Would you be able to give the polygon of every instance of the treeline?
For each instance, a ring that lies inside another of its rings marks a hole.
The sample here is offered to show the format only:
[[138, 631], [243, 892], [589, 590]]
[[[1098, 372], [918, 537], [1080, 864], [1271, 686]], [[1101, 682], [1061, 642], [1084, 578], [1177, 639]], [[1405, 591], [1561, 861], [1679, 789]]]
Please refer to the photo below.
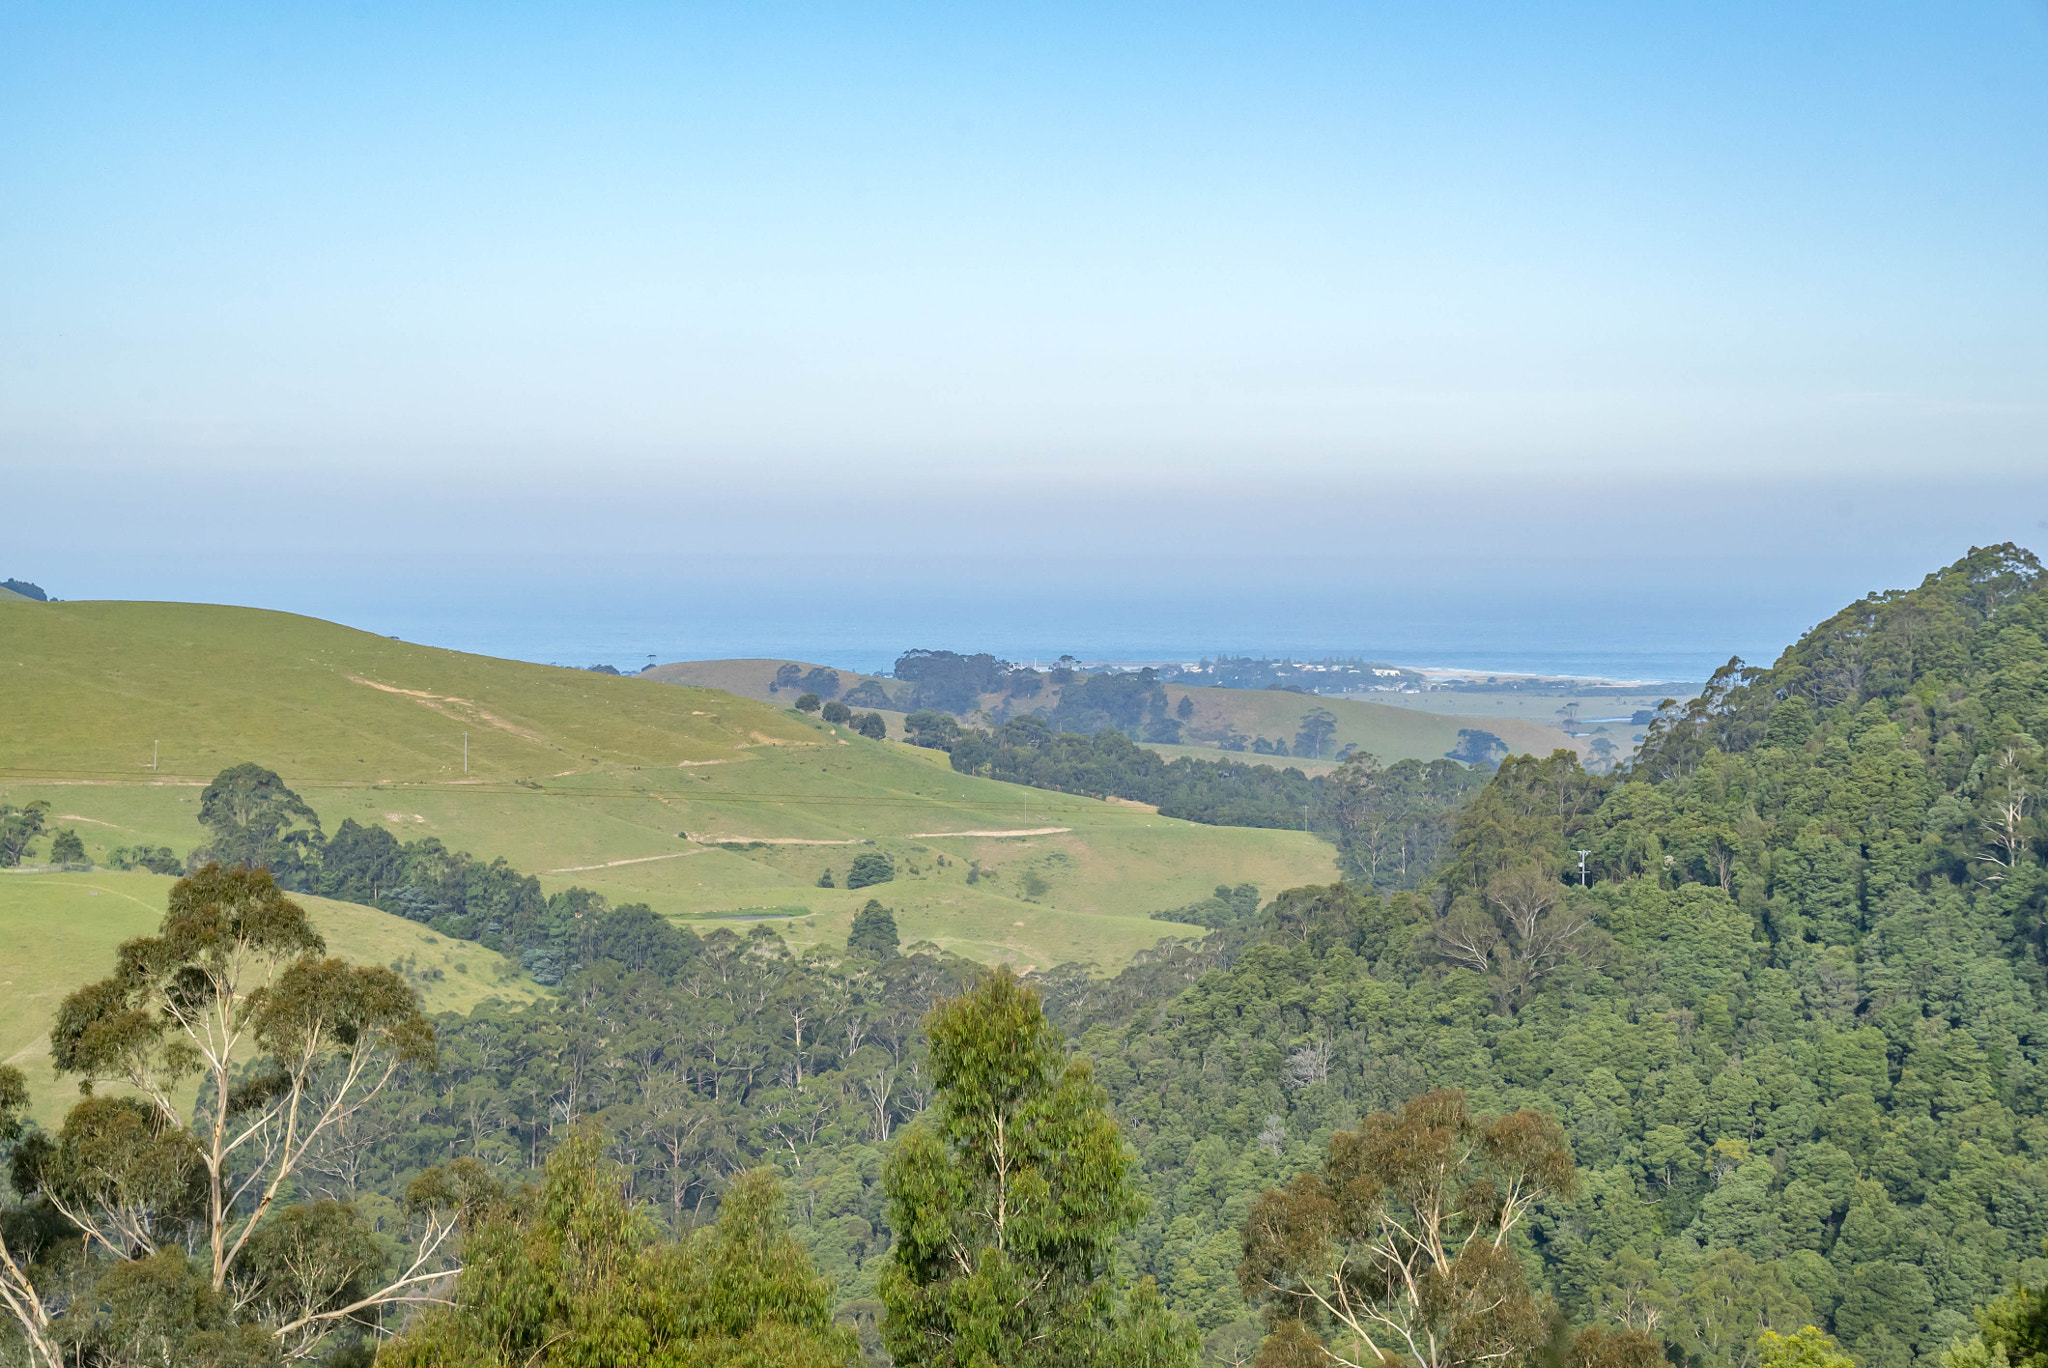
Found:
[[926, 710], [907, 717], [906, 736], [914, 744], [949, 751], [954, 770], [1055, 791], [1152, 804], [1164, 815], [1206, 824], [1308, 829], [1338, 844], [1348, 875], [1376, 888], [1411, 887], [1429, 870], [1448, 833], [1447, 816], [1487, 782], [1487, 769], [1446, 760], [1407, 760], [1385, 767], [1370, 753], [1352, 753], [1331, 775], [1309, 778], [1299, 768], [1185, 757], [1168, 760], [1113, 730], [1092, 734], [1058, 733], [1037, 717], [1019, 717], [987, 731], [962, 727], [948, 715]]
[[[696, 936], [637, 903], [613, 908], [602, 895], [579, 887], [545, 895], [536, 876], [522, 873], [500, 856], [488, 861], [449, 848], [436, 837], [401, 843], [388, 829], [345, 819], [331, 836], [324, 834], [318, 814], [273, 772], [250, 762], [225, 769], [201, 794], [198, 817], [211, 836], [182, 863], [193, 870], [210, 863], [269, 870], [280, 887], [378, 908], [424, 925], [451, 939], [475, 941], [512, 959], [540, 984], [558, 985], [582, 966], [606, 959], [645, 964], [660, 973], [677, 972], [695, 953]], [[168, 853], [160, 848], [132, 857], [135, 863], [167, 873]]]
[[1046, 789], [1097, 797], [1115, 797], [1157, 806], [1162, 814], [1213, 825], [1296, 828], [1308, 827], [1317, 796], [1317, 786], [1299, 770], [1229, 761], [1168, 760], [1113, 730], [1089, 734], [1054, 731], [1044, 720], [1029, 716], [1016, 718], [991, 731], [960, 729], [947, 744], [955, 771]]

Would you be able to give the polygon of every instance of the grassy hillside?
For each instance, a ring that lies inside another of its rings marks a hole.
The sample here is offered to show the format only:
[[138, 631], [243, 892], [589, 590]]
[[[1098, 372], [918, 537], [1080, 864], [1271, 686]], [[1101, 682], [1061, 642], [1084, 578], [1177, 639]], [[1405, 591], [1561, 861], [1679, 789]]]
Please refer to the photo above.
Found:
[[[119, 942], [156, 931], [173, 879], [141, 872], [98, 871], [82, 873], [0, 875], [0, 944], [8, 948], [0, 972], [0, 1061], [24, 1068], [39, 1116], [47, 1124], [54, 1122], [72, 1094], [70, 1083], [54, 1079], [47, 1066], [47, 1032], [56, 1007], [70, 991], [109, 972]], [[523, 1003], [542, 992], [500, 955], [472, 943], [446, 940], [413, 923], [373, 909], [311, 897], [299, 897], [334, 954], [354, 961], [393, 965], [414, 982], [430, 1012], [465, 1012], [491, 998]]]
[[36, 602], [28, 597], [0, 586], [0, 602]]
[[[1219, 746], [1202, 738], [1218, 736], [1233, 728], [1246, 738], [1262, 736], [1291, 745], [1305, 713], [1320, 706], [1337, 718], [1337, 733], [1325, 752], [1329, 756], [1352, 743], [1386, 761], [1438, 759], [1456, 746], [1460, 728], [1481, 728], [1500, 736], [1514, 751], [1545, 755], [1561, 747], [1584, 753], [1586, 742], [1568, 737], [1557, 727], [1556, 702], [1521, 698], [1505, 705], [1490, 695], [1455, 713], [1359, 699], [1302, 695], [1280, 691], [1166, 686], [1167, 697], [1176, 708], [1184, 694], [1195, 699], [1195, 712], [1186, 729], [1189, 747], [1153, 746], [1169, 758], [1184, 754], [1217, 759]], [[639, 678], [718, 689], [759, 700], [795, 701], [788, 689], [771, 695], [769, 689], [780, 666], [796, 664], [807, 673], [817, 665], [763, 658], [671, 663], [656, 667]], [[1060, 689], [1049, 684], [1043, 694], [1029, 701], [1032, 708], [1056, 706]], [[848, 690], [873, 677], [841, 670], [842, 688]], [[882, 710], [893, 737], [901, 734], [901, 711]], [[1597, 716], [1606, 702], [1585, 700], [1582, 716]], [[990, 695], [983, 704], [992, 711], [1003, 706], [1000, 697]], [[903, 684], [877, 680], [885, 690], [902, 690]], [[1257, 762], [1258, 758], [1246, 751], [1240, 758]], [[1441, 700], [1446, 694], [1414, 696]]]
[[[118, 845], [164, 844], [181, 853], [198, 844], [197, 791], [224, 765], [249, 759], [278, 770], [319, 812], [329, 832], [347, 817], [388, 827], [405, 840], [429, 836], [540, 875], [548, 891], [577, 884], [681, 918], [777, 916], [793, 943], [842, 942], [853, 911], [873, 894], [897, 908], [901, 933], [980, 958], [1043, 965], [1079, 958], [1112, 968], [1176, 928], [1146, 914], [1198, 900], [1219, 883], [1252, 882], [1269, 891], [1333, 877], [1332, 849], [1302, 833], [1197, 827], [1132, 808], [954, 775], [941, 754], [859, 737], [780, 708], [704, 689], [477, 657], [402, 643], [299, 616], [172, 603], [0, 604], [0, 668], [13, 686], [0, 730], [0, 802], [52, 801], [54, 827], [75, 827], [96, 860]], [[842, 880], [858, 842], [889, 853], [903, 877], [865, 893], [814, 887], [827, 866]], [[162, 740], [161, 770], [148, 770], [150, 740]], [[463, 731], [469, 731], [471, 773], [461, 773]], [[973, 863], [994, 877], [965, 882]]]

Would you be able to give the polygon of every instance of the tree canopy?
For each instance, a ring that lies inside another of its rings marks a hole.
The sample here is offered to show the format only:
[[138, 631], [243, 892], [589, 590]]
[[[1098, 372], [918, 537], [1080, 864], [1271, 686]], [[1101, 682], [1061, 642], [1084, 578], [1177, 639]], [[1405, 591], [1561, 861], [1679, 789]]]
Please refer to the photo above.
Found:
[[1117, 1237], [1133, 1225], [1145, 1206], [1133, 1180], [1131, 1159], [1085, 1062], [1067, 1058], [1034, 993], [1003, 968], [985, 976], [970, 993], [936, 1006], [926, 1022], [936, 1094], [931, 1112], [901, 1138], [885, 1172], [889, 1219], [897, 1238], [880, 1279], [884, 1342], [898, 1365], [1173, 1365], [1193, 1362], [1193, 1336], [1172, 1322], [1149, 1285], [1120, 1300], [1114, 1274]]

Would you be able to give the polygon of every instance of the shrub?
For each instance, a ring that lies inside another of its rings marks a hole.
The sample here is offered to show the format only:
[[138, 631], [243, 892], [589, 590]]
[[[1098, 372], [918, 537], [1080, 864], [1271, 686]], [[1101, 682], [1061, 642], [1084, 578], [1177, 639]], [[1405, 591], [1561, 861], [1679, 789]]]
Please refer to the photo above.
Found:
[[845, 885], [849, 889], [857, 889], [893, 880], [895, 873], [892, 863], [884, 853], [870, 851], [860, 854], [852, 862], [847, 875]]

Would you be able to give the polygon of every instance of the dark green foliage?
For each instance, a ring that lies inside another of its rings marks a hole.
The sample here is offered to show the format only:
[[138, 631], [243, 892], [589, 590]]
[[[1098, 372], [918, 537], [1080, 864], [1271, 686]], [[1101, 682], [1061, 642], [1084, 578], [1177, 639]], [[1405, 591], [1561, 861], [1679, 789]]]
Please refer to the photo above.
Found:
[[1509, 753], [1509, 746], [1492, 732], [1470, 728], [1461, 728], [1458, 733], [1458, 743], [1445, 757], [1465, 764], [1491, 768]]
[[1382, 769], [1377, 757], [1365, 752], [1354, 752], [1331, 774], [1319, 781], [1316, 828], [1340, 845], [1347, 876], [1370, 887], [1384, 889], [1413, 887], [1433, 868], [1450, 833], [1451, 814], [1486, 784], [1486, 772], [1445, 759], [1425, 763], [1410, 759]]
[[841, 701], [851, 707], [874, 708], [896, 708], [898, 704], [877, 680], [867, 679], [845, 694]]
[[548, 1158], [544, 1187], [492, 1202], [481, 1211], [466, 1240], [467, 1261], [450, 1307], [430, 1311], [378, 1355], [378, 1362], [398, 1368], [530, 1368], [625, 1364], [664, 1368], [850, 1368], [859, 1361], [856, 1337], [831, 1323], [831, 1285], [817, 1276], [805, 1251], [788, 1234], [774, 1175], [757, 1170], [734, 1179], [716, 1223], [679, 1241], [666, 1241], [620, 1196], [620, 1175], [604, 1159], [596, 1128], [585, 1126]]
[[[1691, 1364], [1750, 1364], [1759, 1330], [1827, 1329], [1864, 1365], [1928, 1365], [1971, 1327], [1970, 1311], [2011, 1283], [2048, 1233], [2048, 1149], [2031, 1138], [2047, 1097], [2043, 835], [2031, 797], [2044, 780], [2032, 729], [2044, 727], [2047, 593], [2000, 576], [2018, 557], [1981, 554], [1909, 595], [1889, 596], [1799, 644], [1772, 673], [1726, 676], [1697, 715], [1667, 723], [1632, 773], [1589, 776], [1569, 754], [1511, 759], [1456, 820], [1445, 861], [1426, 895], [1362, 896], [1353, 889], [1282, 894], [1253, 935], [1232, 931], [1125, 971], [1143, 991], [1077, 981], [1054, 997], [1095, 1058], [1159, 1204], [1131, 1242], [1173, 1303], [1219, 1329], [1244, 1315], [1222, 1238], [1235, 1204], [1310, 1160], [1327, 1130], [1436, 1086], [1462, 1086], [1487, 1110], [1532, 1105], [1565, 1121], [1585, 1182], [1580, 1197], [1539, 1209], [1529, 1225], [1536, 1281], [1579, 1317], [1655, 1326]], [[1904, 633], [1913, 622], [1973, 624], [1958, 647], [1930, 634], [1908, 670]], [[1889, 658], [1907, 687], [1872, 697], [1867, 676]], [[1536, 975], [1544, 937], [1561, 931], [1566, 948]], [[1836, 667], [1849, 652], [1864, 652], [1864, 681]], [[1590, 889], [1576, 888], [1577, 849], [1589, 849]]]
[[53, 834], [49, 863], [65, 866], [81, 866], [89, 864], [82, 840], [74, 828], [62, 828]]
[[30, 582], [12, 578], [0, 583], [0, 587], [29, 599], [45, 602], [49, 601], [46, 592], [39, 586]]
[[204, 1364], [211, 1368], [270, 1368], [285, 1362], [279, 1341], [258, 1324], [237, 1322], [231, 1298], [210, 1283], [203, 1266], [179, 1249], [167, 1249], [142, 1258], [114, 1264], [92, 1282], [90, 1294], [57, 1321], [52, 1339], [62, 1348], [66, 1361], [107, 1366]]
[[832, 870], [828, 867], [821, 874], [817, 881], [815, 886], [822, 888], [831, 888], [836, 886], [834, 880]]
[[886, 739], [887, 733], [886, 721], [879, 713], [870, 712], [860, 716], [855, 724], [855, 728], [862, 736], [876, 740]]
[[318, 817], [299, 795], [286, 787], [276, 773], [250, 762], [224, 769], [200, 795], [199, 819], [213, 838], [193, 856], [193, 864], [219, 863], [227, 866], [269, 870], [281, 888], [311, 892], [323, 839]]
[[849, 867], [845, 886], [850, 889], [858, 889], [894, 880], [895, 870], [887, 855], [878, 851], [868, 851], [856, 856]]
[[1029, 716], [1010, 720], [992, 732], [966, 731], [952, 746], [953, 769], [1036, 787], [1097, 797], [1113, 796], [1157, 805], [1164, 815], [1217, 825], [1300, 827], [1303, 807], [1315, 804], [1316, 786], [1298, 770], [1183, 757], [1170, 762], [1113, 731], [1092, 735], [1053, 732], [1043, 721]]
[[1493, 1120], [1472, 1115], [1461, 1092], [1442, 1089], [1408, 1100], [1397, 1113], [1367, 1115], [1354, 1130], [1331, 1134], [1321, 1165], [1258, 1197], [1243, 1224], [1239, 1287], [1250, 1301], [1263, 1307], [1280, 1343], [1306, 1341], [1311, 1333], [1370, 1346], [1377, 1363], [1393, 1358], [1427, 1368], [1514, 1362], [1530, 1356], [1546, 1340], [1543, 1319], [1508, 1237], [1539, 1201], [1576, 1194], [1577, 1182], [1564, 1131], [1553, 1118], [1527, 1110]]
[[927, 709], [909, 713], [904, 721], [906, 739], [916, 746], [935, 749], [949, 749], [962, 736], [963, 730], [957, 720], [949, 714]]
[[807, 692], [799, 697], [794, 706], [799, 711], [807, 713], [818, 713], [822, 707], [822, 700], [818, 694]]
[[167, 846], [138, 846], [134, 847], [116, 847], [109, 851], [107, 859], [109, 867], [117, 870], [140, 869], [167, 875], [184, 873], [185, 863]]
[[[579, 966], [606, 957], [641, 963], [664, 974], [677, 972], [694, 957], [697, 937], [637, 904], [612, 909], [603, 897], [578, 887], [543, 896], [537, 879], [519, 873], [501, 858], [486, 863], [431, 838], [402, 844], [387, 830], [346, 819], [325, 846], [313, 887], [324, 896], [372, 905], [424, 924], [451, 938], [475, 940], [516, 960], [536, 981], [553, 986], [573, 974]], [[602, 948], [618, 937], [634, 947], [638, 962]]]
[[892, 912], [877, 900], [871, 899], [853, 917], [848, 942], [848, 952], [883, 959], [897, 954], [900, 942], [897, 925]]
[[829, 724], [840, 725], [848, 723], [852, 717], [852, 711], [845, 702], [835, 700], [825, 703], [822, 710], [822, 719]]
[[986, 975], [970, 994], [937, 1005], [926, 1023], [936, 1095], [933, 1110], [901, 1139], [886, 1171], [889, 1223], [897, 1236], [879, 1283], [883, 1340], [897, 1365], [1192, 1365], [1195, 1337], [1169, 1320], [1148, 1286], [1118, 1305], [1114, 1273], [1117, 1236], [1135, 1222], [1145, 1206], [1131, 1179], [1131, 1159], [1085, 1061], [1068, 1059], [1033, 994], [1004, 969]]
[[1082, 676], [1062, 689], [1058, 705], [1046, 719], [1053, 730], [1089, 735], [1111, 730], [1154, 744], [1172, 744], [1180, 741], [1181, 721], [1168, 710], [1166, 694], [1155, 670], [1149, 667], [1131, 673], [1104, 673]]
[[31, 843], [44, 830], [51, 804], [43, 800], [35, 800], [20, 806], [0, 804], [0, 867], [15, 867], [27, 856]]
[[960, 714], [973, 710], [983, 694], [1006, 692], [1014, 666], [989, 654], [962, 655], [949, 651], [916, 649], [907, 652], [896, 661], [893, 670], [894, 678], [913, 684], [912, 701], [917, 708]]
[[1150, 914], [1153, 919], [1195, 924], [1214, 929], [1220, 929], [1248, 924], [1255, 918], [1259, 903], [1259, 891], [1255, 885], [1245, 883], [1234, 887], [1221, 885], [1217, 886], [1212, 897], [1185, 907]]
[[1325, 748], [1337, 729], [1334, 715], [1322, 708], [1316, 708], [1303, 715], [1294, 743], [1294, 755], [1303, 758], [1320, 759]]

